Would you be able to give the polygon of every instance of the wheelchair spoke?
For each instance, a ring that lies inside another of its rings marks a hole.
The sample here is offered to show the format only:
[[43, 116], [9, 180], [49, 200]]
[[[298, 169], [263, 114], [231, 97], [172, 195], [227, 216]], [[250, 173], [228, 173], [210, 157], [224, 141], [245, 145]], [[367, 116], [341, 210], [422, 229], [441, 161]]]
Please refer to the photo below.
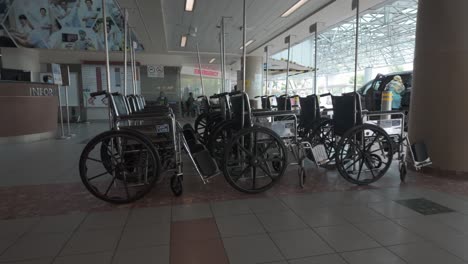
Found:
[[359, 160], [360, 162], [360, 159], [356, 159], [353, 163], [346, 168], [345, 167], [345, 171], [348, 171], [348, 169], [355, 165]]
[[379, 137], [378, 136], [374, 136], [374, 140], [368, 145], [365, 147], [366, 151], [366, 152], [370, 151], [371, 147], [372, 147]]
[[[374, 169], [375, 168], [370, 168], [370, 171], [374, 179], [376, 178], [376, 177], [373, 171]], [[373, 165], [372, 167], [374, 167]]]
[[109, 192], [113, 184], [115, 183], [116, 177], [113, 177], [113, 179], [106, 190], [106, 192], [104, 194], [106, 197]]
[[251, 157], [253, 156], [251, 152], [245, 148], [243, 147], [245, 146], [241, 146], [243, 145], [239, 143], [238, 145], [240, 149], [244, 152], [249, 156]]
[[259, 156], [262, 156], [267, 153], [267, 151], [274, 145], [272, 144], [276, 144], [276, 141], [272, 140], [267, 146], [261, 153]]
[[100, 163], [104, 163], [100, 160], [89, 157], [86, 158], [89, 160], [94, 161]]
[[114, 170], [111, 172], [107, 172], [107, 171], [103, 173], [97, 175], [87, 179], [89, 180], [87, 181], [91, 181], [95, 179], [103, 176], [109, 173], [112, 173]]
[[270, 169], [265, 169], [261, 164], [258, 164], [258, 166], [265, 174], [267, 176], [271, 179], [273, 180], [273, 176], [272, 178], [271, 173], [269, 170]]
[[359, 169], [357, 177], [357, 180], [359, 180], [361, 175], [362, 169], [364, 164], [364, 160], [362, 158], [359, 166]]

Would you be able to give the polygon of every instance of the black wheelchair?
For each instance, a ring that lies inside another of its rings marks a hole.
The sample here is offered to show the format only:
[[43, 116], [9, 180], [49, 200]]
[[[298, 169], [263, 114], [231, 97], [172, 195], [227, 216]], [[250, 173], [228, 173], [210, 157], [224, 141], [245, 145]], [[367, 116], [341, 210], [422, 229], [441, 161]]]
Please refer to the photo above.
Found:
[[313, 134], [321, 133], [320, 137], [310, 137], [311, 145], [315, 144], [315, 141], [320, 140], [324, 144], [330, 159], [334, 159], [336, 167], [342, 177], [353, 184], [362, 185], [369, 185], [381, 179], [389, 169], [394, 159], [399, 161], [400, 180], [405, 182], [407, 170], [406, 150], [410, 151], [415, 167], [419, 168], [431, 164], [429, 157], [422, 162], [416, 162], [409, 140], [405, 134], [405, 113], [398, 111], [380, 111], [376, 112], [362, 111], [361, 100], [359, 93], [351, 93], [340, 96], [332, 96], [333, 110], [333, 119], [322, 122]]

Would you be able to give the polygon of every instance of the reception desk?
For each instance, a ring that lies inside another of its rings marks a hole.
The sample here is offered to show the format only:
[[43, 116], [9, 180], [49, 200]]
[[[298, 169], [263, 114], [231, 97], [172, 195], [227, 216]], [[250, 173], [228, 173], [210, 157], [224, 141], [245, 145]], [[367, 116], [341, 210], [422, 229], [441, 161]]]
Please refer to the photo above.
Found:
[[58, 90], [56, 85], [40, 83], [5, 81], [0, 81], [0, 144], [8, 143], [29, 142], [52, 138], [56, 136], [59, 104], [57, 94]]

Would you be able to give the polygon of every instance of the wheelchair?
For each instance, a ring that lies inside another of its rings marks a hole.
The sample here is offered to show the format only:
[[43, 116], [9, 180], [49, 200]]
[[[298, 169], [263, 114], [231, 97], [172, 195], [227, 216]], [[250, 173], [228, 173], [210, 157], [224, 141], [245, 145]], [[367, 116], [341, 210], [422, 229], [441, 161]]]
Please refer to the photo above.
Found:
[[[330, 150], [329, 157], [334, 158], [336, 167], [343, 178], [349, 182], [358, 185], [369, 185], [379, 180], [386, 174], [390, 167], [393, 160], [399, 161], [399, 170], [401, 182], [405, 181], [407, 172], [406, 149], [408, 149], [414, 162], [415, 166], [420, 167], [431, 164], [429, 157], [425, 162], [418, 163], [415, 159], [409, 140], [406, 136], [404, 131], [405, 113], [398, 111], [385, 111], [371, 112], [362, 110], [360, 94], [356, 93], [350, 93], [339, 96], [332, 96], [333, 110], [333, 116], [332, 120], [322, 123], [316, 131], [316, 133], [324, 133], [321, 131], [326, 131], [326, 135], [322, 137], [322, 142]], [[310, 144], [314, 145], [313, 137]], [[391, 119], [392, 116], [397, 118]]]
[[220, 173], [215, 163], [211, 158], [203, 145], [199, 144], [195, 138], [190, 138], [190, 134], [193, 129], [188, 127], [182, 128], [176, 120], [172, 109], [166, 106], [158, 106], [154, 108], [145, 108], [141, 111], [130, 113], [128, 108], [139, 99], [125, 97], [116, 93], [110, 94], [104, 91], [90, 94], [94, 96], [107, 96], [111, 107], [110, 117], [112, 126], [111, 130], [100, 134], [93, 138], [85, 147], [80, 157], [79, 168], [81, 180], [90, 193], [98, 198], [111, 203], [121, 204], [136, 201], [148, 193], [156, 183], [161, 182], [172, 172], [170, 183], [172, 192], [177, 196], [181, 195], [183, 191], [182, 181], [183, 177], [182, 149], [186, 151], [190, 159], [193, 163], [203, 183], [207, 183], [209, 178]]
[[[217, 150], [218, 156], [213, 157], [218, 161], [227, 181], [237, 190], [247, 193], [259, 193], [267, 190], [274, 186], [283, 176], [288, 165], [297, 165], [300, 186], [304, 186], [306, 178], [304, 164], [307, 149], [319, 155], [319, 146], [315, 152], [310, 143], [300, 138], [297, 131], [299, 111], [287, 110], [280, 111], [256, 110], [251, 109], [248, 95], [242, 91], [229, 97], [232, 109], [232, 120], [217, 129], [225, 136], [216, 139], [218, 146]], [[316, 160], [322, 161], [327, 158], [317, 155]], [[293, 160], [289, 161], [291, 155]]]

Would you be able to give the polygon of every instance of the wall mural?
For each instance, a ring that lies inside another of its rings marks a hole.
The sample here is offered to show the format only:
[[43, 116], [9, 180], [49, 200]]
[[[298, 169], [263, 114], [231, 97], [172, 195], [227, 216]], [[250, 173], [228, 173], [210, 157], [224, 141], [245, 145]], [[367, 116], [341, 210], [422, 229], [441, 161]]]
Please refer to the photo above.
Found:
[[[62, 49], [92, 51], [105, 50], [102, 9], [102, 0], [0, 0], [0, 47], [20, 47], [54, 49]], [[113, 51], [122, 51], [124, 46], [124, 36], [123, 15], [118, 5], [112, 0], [105, 0], [106, 5], [109, 49]], [[142, 50], [143, 46], [137, 41], [138, 45], [137, 50]], [[132, 39], [137, 40], [133, 32], [132, 32]]]

